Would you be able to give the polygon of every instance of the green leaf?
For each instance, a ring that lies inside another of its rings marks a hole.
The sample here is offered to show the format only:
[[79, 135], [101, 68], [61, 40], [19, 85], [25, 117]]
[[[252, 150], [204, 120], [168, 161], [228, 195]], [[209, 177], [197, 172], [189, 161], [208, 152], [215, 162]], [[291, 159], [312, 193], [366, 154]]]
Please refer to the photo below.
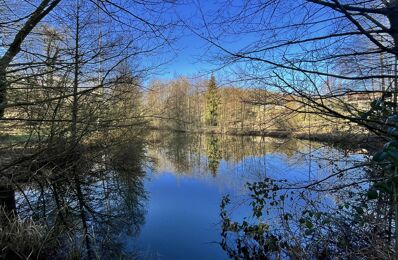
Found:
[[313, 223], [311, 221], [307, 220], [305, 224], [308, 229], [312, 229], [313, 227]]
[[388, 128], [387, 134], [391, 136], [395, 135], [395, 134], [397, 131], [398, 130], [394, 127], [389, 127], [391, 128]]
[[383, 151], [379, 152], [377, 152], [373, 157], [373, 161], [377, 162], [381, 162], [382, 161], [387, 157], [387, 153], [386, 153]]
[[372, 187], [372, 188], [369, 189], [367, 193], [368, 198], [369, 200], [373, 200], [378, 198], [378, 194], [376, 189]]
[[364, 211], [362, 207], [355, 207], [355, 209], [359, 215], [363, 215], [364, 213]]
[[392, 157], [394, 160], [398, 160], [398, 151], [394, 149], [395, 150], [390, 150], [388, 151], [388, 155]]

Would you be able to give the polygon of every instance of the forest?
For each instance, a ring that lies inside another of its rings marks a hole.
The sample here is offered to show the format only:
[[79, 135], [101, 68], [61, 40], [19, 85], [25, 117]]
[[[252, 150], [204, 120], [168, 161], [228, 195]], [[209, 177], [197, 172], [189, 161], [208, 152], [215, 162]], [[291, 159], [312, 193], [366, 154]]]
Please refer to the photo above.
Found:
[[2, 0], [0, 4], [0, 259], [398, 259], [398, 0], [267, 0], [235, 0], [229, 1], [171, 0]]

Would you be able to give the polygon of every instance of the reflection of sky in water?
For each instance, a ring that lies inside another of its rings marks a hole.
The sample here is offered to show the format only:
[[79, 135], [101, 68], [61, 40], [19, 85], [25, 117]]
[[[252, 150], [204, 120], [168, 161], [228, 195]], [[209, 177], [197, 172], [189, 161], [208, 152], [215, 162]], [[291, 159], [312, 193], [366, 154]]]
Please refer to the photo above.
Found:
[[[138, 240], [128, 241], [128, 247], [137, 247], [145, 252], [141, 256], [162, 257], [169, 259], [226, 259], [227, 257], [218, 244], [214, 243], [220, 240], [220, 229], [219, 225], [220, 203], [223, 195], [230, 194], [236, 198], [235, 203], [234, 217], [240, 219], [244, 216], [251, 216], [248, 206], [241, 203], [245, 202], [246, 182], [260, 181], [267, 177], [278, 179], [287, 179], [289, 183], [304, 183], [310, 180], [321, 179], [332, 173], [333, 169], [346, 167], [352, 165], [357, 160], [361, 160], [362, 156], [350, 156], [348, 160], [343, 153], [337, 150], [319, 145], [312, 150], [310, 163], [309, 145], [302, 145], [300, 152], [294, 151], [287, 154], [274, 149], [267, 153], [267, 143], [263, 142], [264, 150], [263, 155], [249, 153], [233, 157], [225, 153], [228, 147], [223, 147], [223, 156], [217, 165], [216, 176], [212, 175], [208, 168], [209, 159], [201, 148], [191, 151], [182, 147], [180, 151], [171, 155], [168, 147], [149, 151], [150, 155], [158, 160], [154, 171], [148, 169], [148, 178], [145, 185], [149, 195], [146, 220]], [[313, 199], [329, 204], [334, 200], [333, 196], [323, 196], [313, 193], [306, 194]], [[295, 200], [286, 202], [287, 207], [293, 208], [302, 206], [304, 202]], [[180, 158], [186, 165], [178, 165]], [[333, 160], [338, 160], [338, 164], [332, 164]]]
[[216, 185], [199, 179], [187, 177], [181, 177], [177, 178], [174, 174], [165, 172], [160, 176], [148, 181], [146, 186], [150, 196], [145, 223], [142, 228], [139, 240], [140, 249], [150, 252], [153, 257], [158, 255], [163, 256], [167, 259], [223, 259], [227, 257], [218, 244], [212, 243], [218, 241], [218, 237], [220, 232], [218, 225], [219, 219], [219, 204], [221, 200], [222, 192]]
[[[227, 255], [216, 242], [220, 242], [220, 205], [223, 195], [230, 194], [233, 202], [230, 209], [234, 220], [239, 220], [252, 214], [246, 202], [248, 198], [246, 183], [261, 181], [266, 177], [279, 180], [286, 179], [288, 184], [304, 185], [310, 181], [322, 179], [340, 169], [352, 166], [364, 157], [360, 155], [347, 155], [342, 151], [319, 144], [302, 141], [265, 138], [249, 138], [190, 136], [183, 135], [178, 137], [173, 136], [148, 151], [149, 158], [154, 158], [154, 163], [148, 162], [144, 186], [149, 200], [145, 199], [141, 178], [135, 178], [132, 170], [120, 171], [119, 167], [108, 169], [96, 177], [84, 174], [80, 176], [85, 203], [97, 212], [95, 217], [88, 214], [87, 223], [98, 238], [108, 238], [112, 242], [120, 242], [127, 252], [138, 252], [139, 258], [190, 259], [226, 259]], [[39, 186], [31, 185], [24, 188], [25, 196], [29, 197], [31, 205], [36, 206], [38, 215], [47, 210], [47, 221], [53, 221], [56, 206], [49, 187], [42, 190], [45, 194], [41, 197]], [[81, 237], [81, 225], [79, 221], [79, 207], [73, 182], [66, 185], [60, 184], [57, 188], [72, 211], [71, 220], [76, 229], [76, 235]], [[304, 198], [322, 202], [321, 207], [332, 206], [338, 198], [335, 194], [306, 192]], [[15, 193], [20, 215], [31, 215], [30, 206], [24, 203], [25, 197], [19, 191]], [[285, 201], [285, 207], [291, 212], [306, 206], [305, 200], [296, 195], [296, 199]], [[117, 156], [125, 166], [135, 161], [134, 150], [122, 150]], [[272, 209], [264, 221], [271, 226], [277, 224], [280, 216]], [[342, 179], [338, 182], [343, 184], [345, 179], [361, 176], [355, 173]], [[329, 179], [327, 185], [335, 184], [337, 176]], [[99, 164], [90, 168], [91, 170], [104, 168]], [[45, 209], [41, 204], [43, 197], [47, 201]], [[140, 231], [138, 237], [133, 230]]]

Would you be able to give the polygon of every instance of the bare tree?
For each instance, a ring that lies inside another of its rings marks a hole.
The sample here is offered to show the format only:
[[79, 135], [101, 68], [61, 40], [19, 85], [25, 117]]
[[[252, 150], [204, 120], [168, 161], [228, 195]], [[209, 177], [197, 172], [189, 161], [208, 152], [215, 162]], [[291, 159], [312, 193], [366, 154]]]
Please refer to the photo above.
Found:
[[[0, 118], [4, 117], [4, 107], [6, 103], [6, 92], [9, 84], [7, 81], [7, 70], [11, 63], [15, 57], [21, 50], [21, 46], [25, 39], [43, 18], [47, 15], [59, 4], [61, 0], [43, 0], [34, 10], [33, 12], [28, 14], [21, 17], [12, 18], [4, 23], [7, 27], [11, 24], [18, 24], [22, 21], [25, 21], [22, 25], [18, 30], [14, 38], [8, 46], [6, 51], [0, 59]], [[4, 5], [8, 5], [5, 2]]]
[[[393, 180], [397, 173], [396, 140], [396, 120], [398, 88], [397, 82], [398, 32], [398, 0], [385, 1], [381, 0], [365, 1], [348, 0], [254, 1], [244, 1], [226, 1], [223, 6], [209, 15], [210, 11], [201, 9], [202, 27], [191, 25], [190, 29], [213, 46], [220, 69], [229, 69], [237, 76], [234, 80], [248, 82], [279, 97], [287, 110], [309, 116], [316, 115], [331, 120], [338, 120], [338, 124], [346, 123], [357, 126], [390, 141], [382, 152], [375, 155], [372, 161], [336, 172], [354, 178], [348, 183], [329, 183], [325, 181], [336, 176], [332, 174], [321, 180], [310, 180], [304, 185], [283, 185], [283, 181], [268, 179], [250, 186], [254, 200], [253, 214], [265, 215], [264, 205], [272, 201], [272, 205], [283, 204], [283, 199], [275, 204], [272, 192], [284, 192], [293, 189], [304, 193], [309, 190], [341, 191], [366, 182], [370, 186], [369, 191], [353, 193], [362, 204], [371, 205], [361, 216], [368, 226], [350, 226], [351, 217], [359, 215], [354, 212], [349, 212], [326, 228], [338, 233], [339, 225], [351, 228], [350, 234], [358, 232], [346, 248], [330, 247], [334, 238], [321, 234], [317, 241], [325, 240], [325, 248], [320, 249], [310, 242], [307, 247], [284, 240], [284, 236], [290, 233], [289, 241], [306, 236], [304, 232], [297, 236], [292, 235], [291, 222], [314, 235], [322, 226], [312, 229], [313, 222], [305, 222], [316, 214], [312, 210], [309, 219], [305, 210], [294, 222], [289, 215], [281, 215], [281, 228], [285, 233], [263, 231], [261, 221], [251, 226], [246, 222], [233, 222], [224, 210], [229, 201], [227, 197], [223, 202], [223, 247], [235, 258], [257, 258], [277, 256], [284, 251], [287, 255], [302, 258], [332, 254], [349, 256], [386, 257], [398, 254], [398, 205], [396, 184]], [[229, 245], [228, 234], [234, 230], [238, 232], [238, 239]], [[272, 99], [272, 94], [256, 100], [265, 105]], [[247, 240], [238, 240], [243, 231], [249, 235]], [[257, 231], [265, 233], [255, 238], [249, 236]], [[386, 252], [372, 251], [375, 247], [386, 248]], [[365, 174], [356, 172], [356, 168], [365, 169]], [[388, 209], [386, 213], [377, 214], [384, 208]], [[299, 105], [287, 106], [292, 101]], [[312, 127], [309, 123], [308, 130], [310, 136]], [[354, 244], [361, 240], [358, 249]], [[353, 208], [360, 207], [359, 201]], [[383, 161], [378, 166], [375, 161]]]
[[[284, 93], [288, 99], [295, 98], [298, 103], [302, 103], [297, 112], [308, 113], [308, 106], [316, 113], [349, 121], [362, 126], [375, 133], [386, 133], [383, 129], [385, 118], [380, 120], [361, 116], [366, 110], [352, 105], [347, 99], [363, 98], [369, 100], [382, 97], [393, 111], [396, 111], [397, 96], [396, 92], [397, 20], [397, 1], [368, 1], [364, 2], [352, 1], [310, 1], [232, 1], [233, 8], [216, 10], [211, 18], [203, 15], [206, 30], [194, 31], [216, 48], [221, 68], [229, 68], [239, 76], [241, 81], [250, 81], [252, 85]], [[223, 44], [230, 41], [238, 41], [235, 45]]]

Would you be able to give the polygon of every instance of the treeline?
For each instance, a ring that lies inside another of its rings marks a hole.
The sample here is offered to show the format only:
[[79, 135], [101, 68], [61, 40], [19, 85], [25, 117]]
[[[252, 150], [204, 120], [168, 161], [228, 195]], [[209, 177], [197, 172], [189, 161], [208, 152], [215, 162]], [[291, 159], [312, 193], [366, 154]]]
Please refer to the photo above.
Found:
[[[347, 133], [348, 131], [358, 133], [367, 133], [349, 121], [342, 118], [335, 119], [318, 112], [316, 108], [312, 107], [308, 100], [296, 95], [266, 90], [262, 87], [252, 88], [246, 88], [230, 86], [217, 86], [216, 79], [213, 75], [210, 79], [199, 79], [192, 80], [186, 77], [165, 81], [155, 81], [150, 84], [148, 91], [144, 93], [145, 110], [150, 120], [152, 128], [196, 132], [210, 132], [236, 134], [267, 134], [278, 133], [282, 135], [293, 133], [302, 134], [310, 132], [317, 133]], [[324, 102], [331, 108], [345, 115], [364, 113], [370, 109], [371, 103], [377, 96], [377, 92], [350, 95], [344, 95], [338, 98], [324, 98]]]

